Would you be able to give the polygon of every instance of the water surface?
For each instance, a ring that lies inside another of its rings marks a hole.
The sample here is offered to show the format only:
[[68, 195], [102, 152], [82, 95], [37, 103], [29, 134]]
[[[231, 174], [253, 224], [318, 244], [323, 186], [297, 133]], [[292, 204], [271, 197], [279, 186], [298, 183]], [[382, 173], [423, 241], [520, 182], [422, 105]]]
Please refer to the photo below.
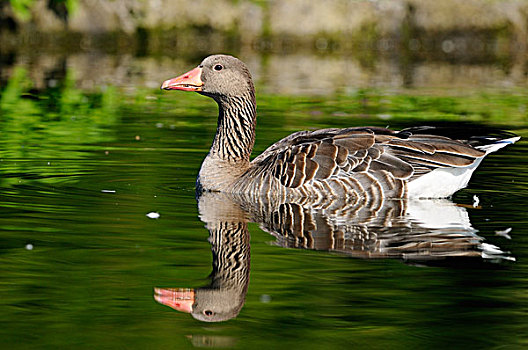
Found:
[[[200, 219], [194, 191], [195, 177], [216, 128], [216, 106], [206, 98], [187, 93], [163, 93], [151, 88], [131, 92], [110, 86], [95, 91], [78, 89], [75, 77], [67, 76], [54, 87], [36, 89], [24, 70], [16, 70], [2, 91], [0, 130], [1, 326], [0, 337], [3, 348], [190, 348], [194, 347], [273, 348], [431, 348], [520, 348], [526, 345], [528, 249], [526, 202], [528, 183], [526, 92], [523, 88], [425, 92], [416, 90], [368, 89], [327, 96], [288, 96], [260, 95], [256, 153], [291, 132], [301, 129], [371, 125], [399, 128], [413, 124], [452, 121], [508, 128], [525, 138], [485, 160], [468, 186], [451, 200], [466, 212], [471, 226], [463, 231], [478, 236], [477, 242], [493, 245], [505, 253], [488, 259], [480, 255], [418, 260], [401, 257], [356, 258], [345, 252], [289, 248], [254, 223], [249, 223], [251, 262], [248, 288], [243, 307], [237, 317], [222, 323], [204, 323], [154, 301], [154, 288], [197, 287], [208, 286], [213, 261], [209, 233]], [[157, 220], [145, 216], [153, 211], [161, 214]], [[479, 206], [473, 207], [474, 196], [479, 197]], [[441, 234], [449, 234], [448, 229], [437, 228]]]

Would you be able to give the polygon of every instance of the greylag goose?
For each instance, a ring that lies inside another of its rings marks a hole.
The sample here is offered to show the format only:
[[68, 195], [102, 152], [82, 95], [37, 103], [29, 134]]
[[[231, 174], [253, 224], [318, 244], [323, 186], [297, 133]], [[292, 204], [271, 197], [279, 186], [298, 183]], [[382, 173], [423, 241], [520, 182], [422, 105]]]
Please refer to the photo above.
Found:
[[255, 90], [249, 70], [243, 62], [234, 57], [226, 55], [213, 55], [204, 59], [199, 66], [184, 74], [164, 82], [160, 88], [167, 90], [194, 91], [214, 99], [219, 107], [218, 126], [210, 151], [203, 162], [197, 180], [197, 190], [250, 194], [256, 196], [277, 196], [285, 198], [323, 197], [342, 198], [362, 196], [368, 197], [381, 196], [387, 198], [435, 198], [448, 197], [460, 189], [466, 187], [471, 175], [486, 155], [518, 140], [516, 135], [504, 132], [490, 135], [483, 135], [461, 139], [447, 137], [439, 128], [427, 127], [416, 127], [397, 131], [376, 127], [335, 128], [297, 132], [275, 143], [251, 161], [250, 157], [255, 140], [256, 110]]

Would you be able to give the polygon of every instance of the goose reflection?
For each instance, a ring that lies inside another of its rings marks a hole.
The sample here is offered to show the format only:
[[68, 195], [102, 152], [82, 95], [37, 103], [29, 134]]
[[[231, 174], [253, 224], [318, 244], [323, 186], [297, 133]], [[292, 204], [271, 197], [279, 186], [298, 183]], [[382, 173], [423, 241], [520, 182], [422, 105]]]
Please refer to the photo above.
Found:
[[196, 289], [174, 288], [165, 289], [155, 288], [155, 299], [160, 303], [171, 307], [179, 311], [188, 312], [196, 319], [208, 322], [218, 322], [227, 320], [237, 316], [243, 306], [249, 283], [250, 260], [249, 232], [247, 227], [248, 219], [245, 211], [226, 195], [218, 193], [205, 193], [198, 199], [200, 216], [209, 231], [209, 237], [213, 258], [213, 270], [210, 276], [211, 281], [208, 286]]
[[366, 200], [358, 197], [355, 201], [327, 201], [323, 199], [316, 202], [308, 198], [301, 202], [289, 203], [286, 199], [267, 198], [211, 192], [203, 192], [198, 199], [200, 218], [209, 230], [213, 261], [213, 270], [210, 276], [210, 285], [196, 289], [182, 288], [155, 288], [154, 300], [177, 310], [190, 313], [196, 319], [209, 322], [223, 321], [236, 317], [244, 304], [249, 283], [250, 265], [250, 254], [248, 222], [257, 222], [263, 230], [275, 237], [275, 244], [281, 247], [333, 251], [360, 258], [398, 258], [408, 262], [425, 263], [451, 258], [468, 257], [482, 259], [515, 260], [496, 246], [486, 243], [472, 226], [466, 209], [446, 199], [430, 200], [391, 200], [380, 198]]

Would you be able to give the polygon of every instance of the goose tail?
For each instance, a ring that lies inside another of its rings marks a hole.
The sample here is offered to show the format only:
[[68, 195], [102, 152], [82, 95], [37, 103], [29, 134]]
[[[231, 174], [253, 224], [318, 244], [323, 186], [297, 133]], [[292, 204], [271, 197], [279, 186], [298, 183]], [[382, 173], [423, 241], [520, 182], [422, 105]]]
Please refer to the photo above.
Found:
[[478, 167], [485, 156], [502, 148], [518, 141], [520, 137], [512, 133], [502, 131], [491, 135], [485, 136], [472, 136], [467, 140], [467, 144], [471, 145], [475, 148], [485, 152], [485, 154], [475, 160], [471, 165], [463, 167], [441, 168], [436, 169], [408, 183], [408, 198], [443, 198], [448, 197], [457, 191], [466, 187], [474, 171]]
[[500, 149], [506, 146], [514, 143], [520, 140], [520, 136], [514, 136], [516, 137], [511, 137], [503, 139], [493, 138], [489, 139], [490, 143], [485, 144], [474, 147], [487, 153], [485, 154], [487, 154], [498, 151]]

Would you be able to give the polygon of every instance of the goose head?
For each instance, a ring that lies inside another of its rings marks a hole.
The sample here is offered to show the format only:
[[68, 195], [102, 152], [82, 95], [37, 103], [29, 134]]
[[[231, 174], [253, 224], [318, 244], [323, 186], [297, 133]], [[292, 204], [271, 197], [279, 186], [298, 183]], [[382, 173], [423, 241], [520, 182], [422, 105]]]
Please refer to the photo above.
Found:
[[206, 58], [195, 68], [175, 78], [167, 80], [162, 84], [161, 88], [165, 90], [172, 90], [193, 91], [211, 97], [215, 99], [243, 97], [249, 94], [253, 94], [254, 88], [251, 75], [246, 65], [240, 60], [232, 56], [226, 55], [213, 55]]

